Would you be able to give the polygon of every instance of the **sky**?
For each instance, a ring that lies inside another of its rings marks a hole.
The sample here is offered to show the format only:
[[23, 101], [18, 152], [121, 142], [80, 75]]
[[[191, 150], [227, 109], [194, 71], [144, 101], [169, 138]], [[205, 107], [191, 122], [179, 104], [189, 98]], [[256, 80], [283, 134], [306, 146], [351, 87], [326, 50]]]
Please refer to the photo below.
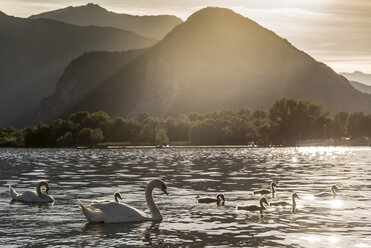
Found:
[[189, 15], [205, 6], [217, 6], [229, 8], [255, 21], [291, 42], [295, 46], [309, 54], [318, 60], [325, 63], [338, 72], [352, 72], [356, 70], [371, 73], [371, 0], [93, 0], [56, 0], [52, 1], [40, 0], [0, 0], [0, 11], [12, 16], [25, 17], [39, 13], [69, 6], [85, 5], [91, 1], [113, 12], [140, 15], [172, 14], [186, 20]]

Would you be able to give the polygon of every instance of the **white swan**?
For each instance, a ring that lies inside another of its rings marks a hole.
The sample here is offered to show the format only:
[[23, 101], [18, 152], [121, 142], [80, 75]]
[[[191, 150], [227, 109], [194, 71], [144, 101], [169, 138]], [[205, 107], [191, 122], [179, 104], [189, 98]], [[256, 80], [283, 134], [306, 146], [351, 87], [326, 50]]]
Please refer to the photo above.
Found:
[[262, 195], [266, 195], [270, 194], [274, 195], [276, 191], [275, 188], [277, 188], [277, 186], [275, 182], [271, 182], [270, 186], [271, 190], [267, 189], [261, 189], [253, 191], [254, 196], [255, 195], [259, 194]]
[[[40, 181], [37, 186], [36, 188], [36, 192], [34, 191], [27, 191], [20, 194], [18, 194], [9, 184], [9, 188], [10, 194], [13, 200], [20, 201], [28, 203], [50, 203], [54, 201], [53, 196], [52, 198], [49, 194], [49, 186], [47, 182], [45, 181]], [[40, 190], [42, 186], [45, 190], [45, 194]]]
[[293, 206], [294, 208], [296, 207], [296, 203], [295, 199], [299, 199], [300, 201], [300, 199], [297, 194], [298, 193], [293, 193], [292, 196], [292, 203], [285, 201], [278, 201], [272, 202], [271, 201], [270, 206], [283, 206], [281, 207], [289, 206]]
[[223, 194], [217, 194], [217, 196], [215, 197], [203, 197], [197, 196], [196, 198], [198, 203], [212, 203], [216, 202], [219, 206], [220, 204], [225, 202], [225, 198]]
[[163, 218], [161, 213], [157, 206], [154, 202], [152, 193], [155, 188], [161, 189], [167, 195], [167, 187], [163, 180], [155, 179], [150, 182], [146, 188], [145, 194], [147, 203], [151, 213], [151, 215], [148, 215], [141, 211], [127, 204], [116, 202], [109, 202], [93, 203], [86, 207], [79, 201], [78, 202], [81, 209], [83, 213], [89, 222], [116, 223], [132, 222], [147, 221], [155, 221], [162, 220]]
[[93, 200], [92, 203], [96, 203], [111, 202], [120, 202], [120, 200], [122, 200], [121, 194], [119, 192], [115, 192], [113, 196], [114, 197], [114, 201], [112, 200]]
[[313, 195], [316, 197], [331, 197], [331, 195], [334, 199], [337, 195], [337, 192], [341, 190], [339, 189], [338, 189], [336, 185], [332, 185], [331, 187], [331, 191], [332, 193], [327, 192], [323, 192], [316, 194]]

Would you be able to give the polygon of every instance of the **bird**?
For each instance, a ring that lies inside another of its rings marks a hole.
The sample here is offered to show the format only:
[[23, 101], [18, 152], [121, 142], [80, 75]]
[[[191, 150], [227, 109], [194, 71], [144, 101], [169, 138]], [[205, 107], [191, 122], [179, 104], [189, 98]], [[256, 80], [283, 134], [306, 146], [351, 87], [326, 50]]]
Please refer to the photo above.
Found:
[[[114, 197], [114, 201], [116, 202], [120, 202], [120, 200], [122, 200], [121, 194], [119, 192], [115, 192], [113, 196]], [[112, 202], [112, 200], [93, 200], [92, 203], [97, 203], [108, 202]]]
[[276, 191], [275, 188], [277, 188], [277, 186], [275, 182], [271, 182], [270, 186], [271, 190], [267, 189], [261, 189], [253, 191], [254, 196], [255, 195], [259, 194], [262, 195], [266, 195], [270, 194], [274, 195]]
[[298, 193], [293, 193], [292, 196], [292, 203], [285, 201], [278, 201], [272, 202], [271, 201], [270, 206], [281, 206], [285, 207], [286, 206], [291, 206], [296, 207], [296, 203], [295, 199], [299, 199], [300, 201], [300, 199], [297, 194]]
[[[19, 201], [27, 203], [50, 203], [54, 202], [54, 198], [49, 195], [49, 186], [48, 182], [44, 181], [40, 181], [37, 186], [35, 191], [26, 191], [22, 193], [17, 193], [9, 184], [9, 191], [12, 198], [12, 200]], [[41, 192], [41, 188], [45, 188], [45, 193]]]
[[260, 206], [256, 205], [237, 205], [237, 210], [242, 210], [254, 212], [255, 211], [260, 211], [262, 213], [267, 208], [262, 204], [267, 204], [265, 205], [269, 206], [269, 204], [266, 198], [264, 197], [263, 197], [259, 199]]
[[112, 223], [141, 222], [139, 221], [159, 221], [163, 219], [163, 217], [158, 207], [154, 202], [152, 193], [154, 189], [161, 189], [167, 196], [167, 185], [161, 179], [155, 179], [150, 181], [146, 188], [145, 195], [147, 203], [151, 213], [151, 216], [145, 213], [128, 204], [126, 204], [119, 202], [105, 202], [93, 203], [86, 207], [78, 200], [79, 207], [80, 207], [83, 213], [89, 222]]
[[196, 198], [199, 204], [200, 203], [212, 203], [216, 202], [219, 205], [225, 202], [225, 198], [223, 194], [217, 194], [216, 197], [203, 197], [197, 196]]
[[315, 194], [313, 195], [316, 197], [331, 197], [331, 195], [334, 199], [337, 195], [337, 191], [338, 192], [341, 190], [339, 189], [338, 189], [336, 185], [332, 185], [331, 188], [331, 192], [333, 193], [327, 192], [323, 192]]

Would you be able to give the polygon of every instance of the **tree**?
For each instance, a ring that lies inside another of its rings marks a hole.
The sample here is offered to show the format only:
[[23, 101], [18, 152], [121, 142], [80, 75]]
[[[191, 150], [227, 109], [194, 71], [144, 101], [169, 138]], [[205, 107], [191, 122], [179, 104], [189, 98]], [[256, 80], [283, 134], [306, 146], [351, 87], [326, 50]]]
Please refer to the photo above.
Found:
[[156, 144], [168, 144], [169, 142], [169, 140], [165, 129], [163, 128], [157, 128], [155, 132], [155, 140]]
[[68, 132], [64, 134], [65, 135], [59, 137], [56, 141], [56, 145], [60, 147], [69, 147], [73, 145], [74, 144], [73, 137], [72, 133], [69, 130]]
[[290, 145], [295, 145], [296, 140], [311, 138], [323, 138], [323, 131], [330, 112], [324, 111], [323, 106], [312, 102], [303, 100], [287, 99], [283, 98], [283, 99], [276, 100], [270, 109], [269, 114], [271, 130], [271, 137], [275, 144]]
[[99, 128], [97, 129], [84, 128], [79, 132], [78, 136], [77, 141], [78, 139], [78, 144], [83, 145], [94, 145], [103, 140], [104, 138], [103, 133]]

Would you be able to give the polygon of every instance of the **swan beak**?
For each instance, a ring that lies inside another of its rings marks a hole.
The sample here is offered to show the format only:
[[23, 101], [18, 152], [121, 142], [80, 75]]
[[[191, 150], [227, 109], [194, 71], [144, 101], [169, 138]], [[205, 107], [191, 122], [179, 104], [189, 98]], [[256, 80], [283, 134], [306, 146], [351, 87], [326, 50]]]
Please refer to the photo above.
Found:
[[163, 192], [167, 195], [168, 195], [168, 193], [166, 189], [162, 189]]

